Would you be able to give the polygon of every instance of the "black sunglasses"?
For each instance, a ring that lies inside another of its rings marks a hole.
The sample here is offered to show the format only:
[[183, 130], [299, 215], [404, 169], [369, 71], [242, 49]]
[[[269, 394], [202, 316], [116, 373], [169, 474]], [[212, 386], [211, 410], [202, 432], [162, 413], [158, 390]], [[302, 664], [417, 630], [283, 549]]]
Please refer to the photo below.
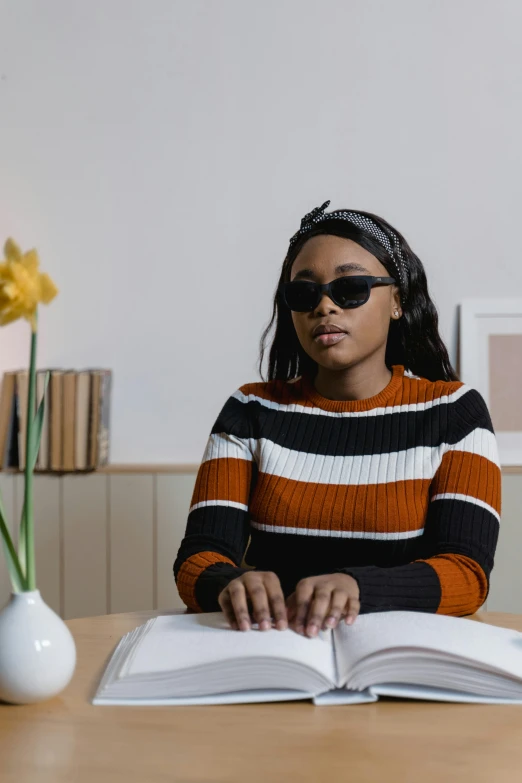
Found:
[[396, 282], [394, 277], [358, 276], [343, 276], [324, 284], [303, 280], [292, 281], [280, 284], [278, 290], [284, 302], [292, 311], [301, 312], [308, 312], [314, 310], [320, 302], [325, 291], [334, 303], [344, 309], [359, 307], [369, 300], [372, 286], [390, 285]]

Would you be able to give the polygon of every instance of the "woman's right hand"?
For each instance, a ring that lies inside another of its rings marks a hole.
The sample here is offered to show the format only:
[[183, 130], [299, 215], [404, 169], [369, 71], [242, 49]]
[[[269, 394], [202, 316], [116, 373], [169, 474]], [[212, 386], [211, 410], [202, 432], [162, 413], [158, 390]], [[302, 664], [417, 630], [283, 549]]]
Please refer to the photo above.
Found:
[[[271, 618], [273, 617], [277, 630], [285, 630], [288, 626], [287, 613], [284, 596], [278, 576], [272, 572], [266, 572], [251, 570], [230, 581], [218, 596], [218, 601], [232, 629], [245, 631], [249, 630], [253, 621], [258, 623], [260, 630], [269, 630], [272, 626]], [[252, 607], [252, 618], [249, 609], [249, 600]]]

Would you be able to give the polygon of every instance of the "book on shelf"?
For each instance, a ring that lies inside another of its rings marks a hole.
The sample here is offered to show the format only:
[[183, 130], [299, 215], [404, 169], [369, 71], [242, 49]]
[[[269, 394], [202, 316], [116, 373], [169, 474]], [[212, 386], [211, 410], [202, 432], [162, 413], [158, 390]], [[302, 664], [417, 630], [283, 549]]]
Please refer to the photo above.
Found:
[[112, 371], [101, 369], [92, 370], [91, 406], [88, 463], [89, 467], [107, 465], [109, 457], [110, 402], [112, 381]]
[[76, 409], [75, 452], [74, 457], [75, 467], [78, 471], [87, 469], [88, 465], [89, 431], [90, 407], [91, 385], [91, 373], [88, 371], [82, 371], [77, 374], [76, 385]]
[[[15, 392], [16, 388], [16, 372], [6, 372], [4, 375], [0, 395], [0, 469], [5, 469], [10, 467], [12, 447], [15, 438], [17, 417]], [[18, 444], [16, 435], [16, 462], [18, 459]]]
[[62, 469], [65, 471], [75, 471], [75, 431], [76, 409], [76, 372], [69, 370], [63, 373], [62, 382], [62, 422], [61, 426], [62, 434]]
[[[110, 413], [112, 374], [110, 370], [97, 368], [78, 371], [58, 368], [36, 370], [35, 413], [44, 393], [45, 377], [49, 374], [40, 445], [36, 463], [36, 471], [67, 472], [93, 470], [108, 463], [110, 435]], [[0, 393], [0, 469], [15, 468], [24, 469], [26, 457], [28, 370], [5, 372]]]
[[22, 370], [16, 373], [15, 395], [18, 425], [18, 452], [19, 458], [18, 463], [20, 470], [25, 470], [26, 454], [27, 418], [28, 390], [28, 385], [29, 375], [27, 370]]
[[522, 704], [522, 633], [464, 618], [408, 611], [390, 611], [360, 615], [351, 627], [342, 622], [335, 628], [310, 639], [289, 629], [245, 632], [231, 630], [221, 612], [197, 614], [169, 614], [156, 616], [122, 637], [114, 650], [92, 700], [92, 704], [147, 705], [179, 704], [184, 705], [261, 702], [309, 699], [318, 705], [367, 703], [377, 701], [381, 696], [435, 701]]
[[50, 433], [49, 456], [49, 463], [51, 471], [62, 471], [62, 465], [63, 445], [62, 422], [63, 394], [63, 370], [53, 369], [50, 371], [49, 386], [50, 392], [47, 403], [50, 408]]
[[[49, 464], [49, 404], [46, 404], [44, 408], [40, 446], [37, 458], [36, 468], [43, 471], [48, 470]], [[38, 407], [44, 395], [46, 371], [42, 370], [38, 370], [36, 374], [36, 407]]]

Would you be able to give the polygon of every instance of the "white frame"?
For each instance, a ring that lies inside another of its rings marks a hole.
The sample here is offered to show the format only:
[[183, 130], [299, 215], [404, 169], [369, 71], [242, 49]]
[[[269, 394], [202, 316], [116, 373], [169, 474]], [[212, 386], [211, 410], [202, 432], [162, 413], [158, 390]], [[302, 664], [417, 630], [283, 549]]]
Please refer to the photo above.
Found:
[[[489, 408], [489, 388], [484, 367], [488, 368], [487, 337], [491, 334], [499, 333], [506, 334], [522, 334], [522, 298], [473, 299], [468, 297], [460, 302], [460, 330], [459, 347], [460, 351], [459, 376], [463, 382], [479, 391]], [[522, 431], [518, 432], [496, 432], [497, 441], [501, 466], [522, 466]], [[503, 331], [498, 331], [500, 325]]]

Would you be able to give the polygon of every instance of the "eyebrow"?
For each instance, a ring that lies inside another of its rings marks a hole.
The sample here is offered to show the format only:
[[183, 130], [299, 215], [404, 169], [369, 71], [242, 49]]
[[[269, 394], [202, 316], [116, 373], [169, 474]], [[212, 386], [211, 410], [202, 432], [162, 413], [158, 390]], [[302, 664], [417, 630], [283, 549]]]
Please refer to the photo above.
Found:
[[[353, 272], [351, 271], [360, 272], [369, 275], [371, 274], [369, 270], [356, 262], [349, 262], [335, 267], [335, 273], [340, 275], [346, 272]], [[301, 269], [296, 274], [293, 279], [310, 278], [314, 278], [315, 274], [313, 270], [309, 269]]]

